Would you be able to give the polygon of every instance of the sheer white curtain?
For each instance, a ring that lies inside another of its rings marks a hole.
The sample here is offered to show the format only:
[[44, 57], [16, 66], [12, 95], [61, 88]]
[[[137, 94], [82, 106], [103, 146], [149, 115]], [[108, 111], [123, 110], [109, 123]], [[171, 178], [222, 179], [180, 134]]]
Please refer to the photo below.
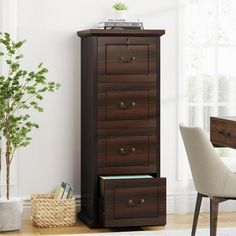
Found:
[[[178, 0], [178, 10], [179, 54], [179, 74], [178, 78], [179, 86], [179, 122], [183, 122], [191, 126], [199, 126], [209, 133], [210, 125], [210, 116], [217, 116], [236, 115], [236, 0]], [[182, 144], [179, 139], [179, 173], [178, 178], [185, 179], [190, 177]], [[233, 155], [233, 151], [226, 149], [219, 149], [219, 153], [223, 156], [225, 160], [233, 169], [236, 161], [236, 154], [235, 161], [229, 157]]]

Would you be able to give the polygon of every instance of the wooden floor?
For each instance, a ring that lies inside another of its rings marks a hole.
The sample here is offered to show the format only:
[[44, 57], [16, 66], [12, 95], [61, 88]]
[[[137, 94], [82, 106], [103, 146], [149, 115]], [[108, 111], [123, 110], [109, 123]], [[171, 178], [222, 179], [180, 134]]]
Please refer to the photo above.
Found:
[[[106, 232], [121, 231], [121, 229], [117, 229], [113, 230], [109, 229], [90, 229], [83, 224], [84, 223], [78, 222], [74, 227], [56, 228], [51, 229], [47, 228], [39, 228], [33, 227], [31, 222], [29, 219], [28, 221], [24, 221], [22, 230], [18, 232], [7, 233], [7, 235], [13, 235], [11, 236], [20, 235], [46, 235], [53, 234], [57, 235], [57, 234], [61, 235], [66, 234], [93, 233]], [[167, 225], [164, 227], [151, 227], [137, 228], [134, 230], [147, 230], [170, 229], [186, 229], [191, 228], [192, 220], [192, 214], [185, 214], [181, 215], [168, 215], [167, 220]], [[236, 223], [236, 213], [220, 213], [219, 216], [218, 227], [235, 227]], [[209, 218], [208, 214], [200, 214], [198, 228], [205, 228], [209, 227]]]

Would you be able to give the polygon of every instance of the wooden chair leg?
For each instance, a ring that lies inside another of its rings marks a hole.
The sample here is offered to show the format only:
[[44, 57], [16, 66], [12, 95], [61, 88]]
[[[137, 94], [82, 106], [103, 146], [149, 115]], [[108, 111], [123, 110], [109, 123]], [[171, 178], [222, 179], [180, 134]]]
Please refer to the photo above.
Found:
[[221, 199], [215, 198], [214, 197], [210, 199], [210, 236], [216, 236], [217, 228], [218, 211], [218, 207], [220, 200]]
[[197, 196], [194, 215], [193, 221], [192, 230], [191, 236], [195, 236], [196, 232], [196, 231], [198, 220], [200, 209], [203, 195], [199, 193], [198, 192]]

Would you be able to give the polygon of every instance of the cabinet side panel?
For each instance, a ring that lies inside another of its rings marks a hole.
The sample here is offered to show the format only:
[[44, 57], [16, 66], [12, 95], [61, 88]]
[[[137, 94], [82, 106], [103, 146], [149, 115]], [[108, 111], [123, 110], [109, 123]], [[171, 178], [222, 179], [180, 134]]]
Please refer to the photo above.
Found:
[[92, 226], [96, 224], [97, 218], [97, 192], [96, 169], [97, 168], [96, 161], [96, 149], [97, 129], [96, 125], [97, 115], [96, 111], [97, 97], [96, 81], [97, 73], [97, 37], [87, 37], [81, 39], [81, 98], [81, 167], [81, 211], [78, 216], [89, 225]]
[[160, 37], [157, 37], [156, 46], [156, 63], [157, 61], [156, 68], [156, 92], [157, 90], [156, 97], [156, 113], [158, 114], [156, 118], [157, 136], [156, 156], [157, 172], [157, 177], [160, 177], [161, 175], [160, 171], [161, 167], [160, 158], [161, 137], [160, 128], [161, 122], [161, 118], [160, 99], [161, 86], [160, 67]]

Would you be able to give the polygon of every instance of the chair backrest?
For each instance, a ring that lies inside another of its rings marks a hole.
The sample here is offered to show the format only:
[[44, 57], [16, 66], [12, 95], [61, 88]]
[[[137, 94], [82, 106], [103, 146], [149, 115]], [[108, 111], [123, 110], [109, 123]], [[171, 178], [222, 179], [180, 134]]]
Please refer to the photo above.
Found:
[[226, 180], [228, 174], [232, 173], [225, 165], [216, 152], [208, 137], [205, 132], [201, 129], [197, 127], [187, 127], [180, 123], [180, 129], [183, 140], [188, 158], [189, 163], [193, 178], [195, 187], [198, 192], [210, 196], [220, 196], [224, 191]]

